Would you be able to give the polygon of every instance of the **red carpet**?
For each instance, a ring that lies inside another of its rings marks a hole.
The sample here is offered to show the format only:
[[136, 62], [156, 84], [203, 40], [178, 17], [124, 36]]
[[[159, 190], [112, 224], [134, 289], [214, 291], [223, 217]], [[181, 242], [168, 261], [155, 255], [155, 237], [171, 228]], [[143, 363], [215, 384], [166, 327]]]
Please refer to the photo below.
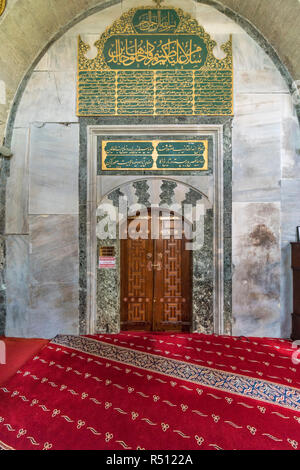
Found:
[[100, 335], [92, 337], [59, 336], [22, 367], [20, 371], [0, 389], [0, 447], [7, 449], [104, 449], [112, 450], [135, 449], [165, 450], [216, 449], [300, 449], [300, 368], [292, 363], [291, 357], [294, 351], [290, 342], [281, 340], [236, 338], [193, 334], [165, 335], [132, 332], [118, 335]]
[[4, 341], [6, 349], [6, 365], [0, 364], [0, 385], [4, 383], [17, 372], [17, 370], [44, 346], [49, 342], [49, 340], [39, 339], [8, 338], [0, 337], [0, 341]]

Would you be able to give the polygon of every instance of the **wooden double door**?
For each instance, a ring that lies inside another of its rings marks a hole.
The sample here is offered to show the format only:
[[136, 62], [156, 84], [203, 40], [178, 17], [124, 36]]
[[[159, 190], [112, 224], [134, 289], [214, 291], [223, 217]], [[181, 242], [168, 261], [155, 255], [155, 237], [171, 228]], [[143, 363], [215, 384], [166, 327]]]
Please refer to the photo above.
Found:
[[[191, 273], [191, 252], [186, 250], [186, 241], [180, 224], [179, 229], [175, 231], [175, 226], [179, 222], [174, 219], [168, 222], [171, 234], [167, 239], [164, 227], [164, 218], [160, 216], [158, 224], [159, 228], [153, 240], [153, 230], [151, 230], [151, 216], [149, 216], [146, 224], [148, 238], [131, 239], [121, 240], [121, 330], [166, 331], [190, 331], [191, 321], [191, 286], [192, 282]], [[182, 232], [182, 238], [178, 237], [178, 232]]]

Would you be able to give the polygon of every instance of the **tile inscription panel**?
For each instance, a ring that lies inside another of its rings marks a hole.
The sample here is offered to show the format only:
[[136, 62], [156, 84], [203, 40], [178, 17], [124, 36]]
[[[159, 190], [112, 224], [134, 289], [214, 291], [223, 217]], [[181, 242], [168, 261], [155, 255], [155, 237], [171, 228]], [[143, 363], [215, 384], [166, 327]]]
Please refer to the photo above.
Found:
[[86, 54], [90, 48], [79, 36], [78, 49], [78, 83], [77, 116], [150, 115], [232, 115], [233, 90], [232, 39], [221, 46], [226, 55], [221, 61], [214, 56], [213, 49], [217, 44], [192, 17], [178, 8], [134, 8], [125, 13], [106, 30], [95, 44], [98, 52], [94, 59], [87, 59]]
[[208, 170], [208, 140], [185, 141], [181, 140], [173, 141], [146, 140], [142, 141], [134, 141], [116, 140], [102, 141], [102, 142], [102, 156], [101, 167], [102, 171], [109, 170], [149, 170], [153, 171], [170, 170], [176, 171], [184, 169], [187, 170]]

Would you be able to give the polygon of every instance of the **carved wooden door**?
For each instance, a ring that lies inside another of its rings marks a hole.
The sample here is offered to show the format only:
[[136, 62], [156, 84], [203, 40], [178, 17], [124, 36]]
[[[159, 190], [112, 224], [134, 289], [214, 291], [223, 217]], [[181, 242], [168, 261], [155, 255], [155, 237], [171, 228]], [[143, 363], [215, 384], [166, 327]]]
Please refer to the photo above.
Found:
[[[166, 331], [189, 331], [191, 323], [191, 252], [184, 249], [186, 241], [183, 237], [175, 239], [174, 234], [167, 238], [163, 238], [164, 229], [162, 219], [160, 219], [159, 239], [151, 240], [150, 235], [148, 240], [139, 239], [135, 240], [129, 239], [121, 241], [121, 330]], [[174, 222], [171, 222], [171, 229], [173, 229]]]

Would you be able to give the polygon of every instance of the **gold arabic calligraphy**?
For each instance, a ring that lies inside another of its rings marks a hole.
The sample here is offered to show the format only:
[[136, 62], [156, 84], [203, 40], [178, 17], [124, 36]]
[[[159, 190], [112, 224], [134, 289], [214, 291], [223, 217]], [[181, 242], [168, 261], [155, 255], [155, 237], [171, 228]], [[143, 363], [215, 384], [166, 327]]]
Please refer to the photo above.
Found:
[[147, 38], [139, 39], [138, 37], [130, 38], [125, 38], [119, 37], [110, 41], [107, 47], [107, 63], [110, 65], [115, 64], [120, 66], [129, 67], [136, 65], [141, 64], [145, 67], [166, 66], [187, 65], [197, 65], [202, 64], [206, 56], [206, 51], [202, 45], [196, 43], [192, 38], [170, 39], [159, 39], [153, 40]]
[[155, 11], [150, 10], [139, 17], [139, 22], [135, 27], [141, 31], [148, 32], [165, 32], [174, 30], [177, 26], [176, 22], [173, 23], [170, 17], [170, 11], [165, 12], [161, 10]]

